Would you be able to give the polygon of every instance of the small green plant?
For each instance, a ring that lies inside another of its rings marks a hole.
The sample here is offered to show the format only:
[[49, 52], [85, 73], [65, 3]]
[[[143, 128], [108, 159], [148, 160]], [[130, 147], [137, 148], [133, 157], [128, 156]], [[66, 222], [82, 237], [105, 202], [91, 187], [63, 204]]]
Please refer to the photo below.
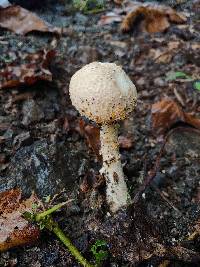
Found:
[[25, 212], [23, 213], [23, 217], [29, 221], [35, 223], [39, 226], [40, 230], [46, 229], [54, 233], [56, 236], [65, 246], [71, 253], [80, 264], [84, 267], [97, 267], [94, 265], [89, 263], [86, 258], [85, 259], [76, 247], [75, 247], [67, 235], [65, 235], [61, 228], [59, 226], [57, 222], [53, 220], [52, 214], [64, 206], [68, 203], [72, 201], [73, 200], [69, 200], [69, 201], [62, 203], [56, 205], [46, 210], [39, 213], [36, 213], [36, 211], [34, 206], [33, 204], [32, 210], [33, 208], [33, 212]]
[[104, 6], [105, 4], [104, 0], [73, 0], [73, 4], [74, 8], [87, 14], [88, 13], [97, 13], [104, 10]]
[[183, 72], [179, 71], [175, 71], [177, 72], [169, 72], [167, 75], [166, 80], [169, 81], [173, 81], [179, 79], [186, 79], [184, 80], [189, 81], [193, 80], [192, 77]]
[[95, 262], [96, 266], [100, 266], [103, 261], [107, 259], [109, 254], [108, 250], [108, 246], [106, 242], [107, 241], [101, 240], [97, 240], [93, 246], [91, 247], [91, 251], [95, 259]]
[[200, 91], [200, 81], [195, 81], [193, 85], [196, 90]]
[[195, 76], [191, 76], [186, 74], [186, 73], [180, 71], [176, 71], [176, 72], [171, 71], [166, 74], [166, 81], [172, 81], [179, 80], [181, 79], [182, 81], [189, 82], [193, 82], [193, 88], [199, 91], [200, 91], [200, 84], [199, 77]]

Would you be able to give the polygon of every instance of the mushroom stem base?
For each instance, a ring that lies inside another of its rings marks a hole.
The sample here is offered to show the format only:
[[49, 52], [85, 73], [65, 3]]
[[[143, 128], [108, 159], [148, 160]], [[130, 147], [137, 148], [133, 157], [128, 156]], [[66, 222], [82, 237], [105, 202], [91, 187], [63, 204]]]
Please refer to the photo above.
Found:
[[101, 127], [100, 135], [101, 143], [101, 152], [103, 159], [103, 166], [100, 172], [105, 176], [106, 180], [107, 187], [106, 192], [107, 201], [109, 205], [112, 212], [115, 212], [121, 208], [127, 205], [129, 197], [128, 192], [127, 186], [125, 182], [124, 177], [119, 151], [118, 134], [118, 125], [115, 126], [106, 124]]

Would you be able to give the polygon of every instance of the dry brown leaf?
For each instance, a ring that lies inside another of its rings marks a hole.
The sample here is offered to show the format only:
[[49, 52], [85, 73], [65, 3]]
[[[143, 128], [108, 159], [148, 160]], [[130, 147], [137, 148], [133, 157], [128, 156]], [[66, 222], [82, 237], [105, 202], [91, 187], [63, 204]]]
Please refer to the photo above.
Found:
[[24, 35], [32, 31], [48, 32], [53, 33], [60, 35], [61, 33], [61, 29], [57, 27], [54, 27], [48, 23], [44, 21], [38, 17], [33, 13], [19, 6], [9, 6], [9, 7], [1, 9], [0, 10], [0, 27], [5, 28], [14, 32], [18, 34]]
[[115, 3], [119, 5], [120, 5], [125, 1], [123, 0], [114, 0], [114, 4]]
[[[84, 120], [80, 119], [79, 122], [78, 126], [76, 126], [76, 131], [78, 131], [81, 135], [85, 137], [89, 146], [93, 151], [96, 156], [99, 160], [102, 160], [102, 158], [100, 154], [100, 146], [101, 148], [100, 139], [100, 130], [99, 128], [92, 125], [87, 124]], [[119, 143], [119, 147], [125, 149], [129, 149], [133, 147], [133, 139], [130, 137], [122, 136], [121, 134], [118, 139]]]
[[40, 231], [38, 227], [30, 223], [22, 217], [24, 212], [32, 212], [33, 203], [38, 205], [39, 201], [36, 195], [32, 194], [30, 198], [23, 200], [21, 198], [21, 189], [13, 189], [5, 192], [0, 193], [0, 251], [4, 251], [10, 248], [17, 246], [34, 243], [40, 236]]
[[151, 48], [148, 55], [151, 59], [152, 57], [156, 63], [169, 63], [173, 57], [176, 52], [177, 54], [177, 50], [180, 46], [181, 42], [177, 41], [170, 41], [167, 45], [166, 47], [163, 47], [155, 49]]
[[122, 20], [122, 19], [121, 15], [117, 14], [114, 12], [110, 12], [105, 15], [102, 15], [100, 21], [98, 23], [99, 25], [103, 25], [110, 24], [114, 22], [121, 22]]
[[132, 11], [126, 15], [126, 16], [122, 22], [121, 26], [121, 30], [125, 32], [130, 31], [131, 29], [134, 25], [134, 23], [138, 17], [142, 17], [144, 18], [141, 25], [142, 30], [151, 33], [162, 32], [166, 30], [170, 25], [171, 21], [173, 23], [182, 23], [186, 22], [186, 18], [184, 15], [177, 12], [173, 9], [169, 7], [150, 3], [144, 3], [134, 2], [134, 4], [132, 7]]
[[92, 149], [96, 156], [100, 161], [101, 157], [99, 151], [100, 153], [100, 132], [99, 128], [96, 127], [91, 125], [88, 125], [84, 120], [80, 119], [79, 122], [79, 123], [76, 128], [76, 129], [81, 135], [85, 137], [90, 148]]
[[172, 126], [179, 122], [183, 122], [192, 126], [198, 129], [200, 129], [200, 119], [194, 117], [189, 113], [185, 113], [179, 105], [174, 101], [170, 99], [164, 99], [152, 105], [151, 114], [151, 118], [152, 128], [153, 132], [157, 134], [158, 135], [162, 135], [166, 133]]
[[[36, 81], [41, 80], [51, 81], [52, 79], [52, 75], [48, 68], [50, 64], [50, 63], [55, 56], [55, 51], [53, 50], [48, 51], [44, 50], [42, 51], [40, 50], [33, 54], [23, 54], [23, 56], [19, 54], [15, 61], [11, 63], [7, 63], [4, 69], [0, 70], [0, 89], [4, 88], [13, 87], [23, 84], [31, 85], [35, 83]], [[22, 57], [24, 58], [24, 61], [20, 66], [19, 61], [20, 63]]]

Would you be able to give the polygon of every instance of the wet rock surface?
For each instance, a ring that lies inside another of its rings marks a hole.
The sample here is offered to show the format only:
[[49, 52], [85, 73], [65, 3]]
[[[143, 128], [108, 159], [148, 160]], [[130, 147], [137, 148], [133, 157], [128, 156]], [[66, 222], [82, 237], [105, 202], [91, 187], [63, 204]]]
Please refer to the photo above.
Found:
[[69, 190], [74, 187], [74, 183], [78, 182], [78, 176], [79, 170], [81, 163], [84, 159], [84, 155], [68, 144], [62, 143], [52, 144], [48, 144], [47, 140], [40, 140], [29, 146], [26, 146], [18, 150], [15, 155], [11, 160], [11, 161], [7, 176], [0, 179], [0, 190], [3, 191], [15, 187], [20, 187], [22, 191], [26, 196], [30, 195], [33, 190], [41, 197], [52, 195], [58, 193], [64, 189]]

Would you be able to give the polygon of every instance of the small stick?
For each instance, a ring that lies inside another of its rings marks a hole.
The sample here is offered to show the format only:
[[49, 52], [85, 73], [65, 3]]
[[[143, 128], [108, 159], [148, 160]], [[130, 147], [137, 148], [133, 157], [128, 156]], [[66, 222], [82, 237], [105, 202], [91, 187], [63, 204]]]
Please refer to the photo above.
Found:
[[38, 214], [36, 214], [35, 221], [38, 222], [39, 222], [47, 216], [51, 214], [59, 209], [73, 201], [75, 199], [71, 199], [71, 200], [58, 204], [49, 209]]
[[150, 184], [152, 182], [156, 175], [160, 167], [160, 161], [164, 151], [165, 147], [166, 144], [170, 136], [175, 132], [179, 130], [185, 129], [184, 130], [184, 131], [200, 133], [200, 130], [195, 128], [189, 127], [178, 127], [173, 129], [172, 129], [167, 133], [163, 142], [159, 153], [157, 157], [153, 168], [150, 172], [150, 173], [146, 178], [143, 183], [139, 188], [138, 192], [136, 194], [133, 199], [133, 203], [138, 203], [139, 200], [142, 194]]
[[151, 187], [160, 195], [163, 200], [167, 202], [167, 204], [177, 212], [180, 214], [182, 214], [173, 204], [172, 202], [171, 204], [171, 200], [170, 202], [168, 198], [167, 200], [167, 198], [163, 193], [156, 185], [152, 184]]
[[87, 267], [95, 267], [95, 265], [90, 264], [82, 255], [79, 251], [73, 244], [69, 238], [67, 237], [59, 226], [57, 222], [54, 221], [51, 215], [51, 214], [65, 205], [74, 200], [72, 199], [63, 203], [58, 204], [54, 206], [48, 210], [42, 212], [35, 215], [33, 220], [39, 224], [39, 226], [41, 222], [43, 226], [50, 231], [54, 233], [57, 237], [67, 248], [75, 258], [82, 266]]

